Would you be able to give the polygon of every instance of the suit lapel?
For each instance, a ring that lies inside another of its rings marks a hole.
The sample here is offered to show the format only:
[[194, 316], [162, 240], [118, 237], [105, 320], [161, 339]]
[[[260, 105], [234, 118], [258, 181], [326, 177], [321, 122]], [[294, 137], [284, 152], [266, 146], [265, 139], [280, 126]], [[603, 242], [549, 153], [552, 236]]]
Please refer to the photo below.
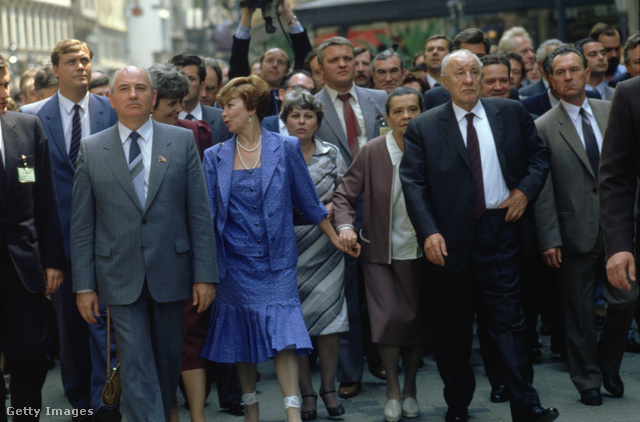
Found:
[[318, 97], [325, 106], [325, 115], [323, 121], [323, 125], [326, 124], [329, 129], [333, 132], [336, 139], [338, 139], [345, 149], [351, 154], [346, 134], [342, 126], [330, 96], [324, 87], [323, 89], [318, 95]]
[[595, 174], [594, 174], [584, 146], [570, 118], [563, 105], [559, 104], [557, 108], [559, 131], [559, 133], [564, 140], [576, 154], [588, 172], [595, 178]]
[[279, 138], [267, 131], [263, 131], [263, 151], [261, 159], [261, 172], [263, 201], [265, 198], [266, 192], [277, 166], [280, 155], [276, 152], [280, 146]]
[[[145, 211], [153, 201], [158, 191], [171, 160], [171, 150], [170, 146], [172, 142], [171, 138], [166, 141], [162, 135], [162, 128], [153, 120], [153, 131], [152, 148], [150, 160], [150, 169], [148, 190], [145, 207]], [[161, 161], [160, 156], [165, 159]]]
[[218, 194], [222, 205], [222, 209], [216, 211], [221, 214], [221, 221], [225, 222], [227, 215], [229, 201], [230, 197], [231, 183], [237, 138], [235, 134], [230, 141], [223, 142], [216, 155], [217, 161], [216, 165], [217, 171]]
[[103, 130], [104, 128], [104, 109], [100, 101], [94, 98], [94, 94], [90, 94], [89, 99], [89, 104], [90, 124], [91, 134], [94, 134]]
[[449, 140], [454, 146], [461, 156], [461, 157], [466, 164], [470, 168], [470, 163], [467, 150], [453, 109], [451, 100], [449, 101], [441, 113], [442, 113], [442, 117], [444, 130]]
[[2, 132], [4, 143], [4, 156], [5, 154], [4, 169], [4, 185], [2, 191], [2, 201], [0, 204], [0, 210], [4, 209], [7, 201], [6, 200], [11, 194], [11, 187], [17, 183], [17, 168], [15, 164], [15, 157], [19, 156], [17, 142], [20, 138], [15, 129], [15, 124], [11, 118], [6, 114], [0, 115], [0, 119], [2, 127]]
[[52, 97], [42, 108], [38, 114], [42, 121], [45, 130], [49, 129], [47, 133], [50, 145], [54, 145], [57, 150], [59, 155], [63, 158], [66, 166], [73, 172], [76, 172], [69, 158], [64, 137], [64, 133], [58, 98], [59, 93], [55, 93]]
[[603, 136], [607, 126], [608, 121], [609, 109], [602, 107], [603, 103], [599, 102], [593, 101], [589, 99], [588, 101], [591, 108], [594, 114], [594, 116], [598, 124], [600, 130]]
[[107, 165], [111, 170], [116, 179], [123, 189], [142, 213], [143, 209], [134, 188], [130, 173], [119, 134], [117, 124], [110, 129], [102, 146], [105, 151], [104, 158]]
[[481, 99], [491, 130], [494, 140], [497, 155], [503, 175], [506, 178], [508, 174], [506, 164], [504, 153], [504, 144], [506, 140], [504, 133], [504, 120], [499, 110], [492, 104]]
[[373, 101], [365, 90], [358, 87], [356, 87], [356, 91], [358, 98], [358, 103], [360, 107], [364, 117], [367, 135], [368, 141], [374, 137], [375, 121], [376, 113]]

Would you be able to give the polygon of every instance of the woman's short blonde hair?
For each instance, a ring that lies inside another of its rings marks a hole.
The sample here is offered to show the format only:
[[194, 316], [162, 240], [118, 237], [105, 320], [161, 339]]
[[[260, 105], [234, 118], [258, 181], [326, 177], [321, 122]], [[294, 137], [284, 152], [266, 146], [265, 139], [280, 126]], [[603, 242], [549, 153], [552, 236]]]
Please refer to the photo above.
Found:
[[248, 111], [255, 110], [259, 120], [261, 123], [268, 110], [271, 97], [270, 92], [270, 86], [257, 75], [252, 75], [248, 77], [238, 77], [233, 79], [222, 88], [219, 92], [216, 99], [218, 104], [223, 108], [231, 99], [240, 98], [243, 102]]

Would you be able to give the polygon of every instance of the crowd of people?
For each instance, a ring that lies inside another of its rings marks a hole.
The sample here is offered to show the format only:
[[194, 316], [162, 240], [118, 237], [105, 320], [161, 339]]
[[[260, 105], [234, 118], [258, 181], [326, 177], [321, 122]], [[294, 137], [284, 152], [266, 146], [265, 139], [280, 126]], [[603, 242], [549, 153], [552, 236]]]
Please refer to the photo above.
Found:
[[[619, 32], [608, 24], [595, 24], [587, 37], [570, 43], [555, 39], [542, 41], [537, 49], [524, 27], [509, 28], [495, 46], [479, 28], [467, 28], [451, 39], [442, 34], [430, 35], [408, 68], [401, 54], [390, 48], [376, 53], [335, 36], [315, 47], [286, 0], [277, 9], [288, 28], [294, 57], [275, 47], [252, 63], [249, 58], [253, 9], [245, 4], [228, 63], [183, 52], [148, 69], [130, 65], [109, 75], [92, 67], [93, 51], [84, 41], [60, 40], [51, 52], [51, 64], [20, 75], [20, 101], [11, 99], [9, 65], [0, 55], [0, 341], [10, 379], [11, 409], [42, 408], [41, 390], [53, 358], [59, 357], [62, 386], [77, 421], [121, 421], [124, 407], [128, 421], [178, 421], [178, 389], [182, 390], [194, 422], [205, 421], [204, 403], [214, 378], [220, 407], [251, 422], [260, 420], [257, 363], [273, 360], [288, 422], [344, 415], [342, 400], [359, 395], [364, 368], [386, 382], [385, 421], [419, 417], [424, 393], [417, 391], [416, 378], [427, 345], [431, 348], [443, 383], [447, 422], [467, 421], [476, 383], [470, 360], [475, 321], [492, 402], [509, 402], [514, 422], [544, 422], [558, 419], [559, 409], [542, 406], [533, 385], [533, 364], [542, 354], [539, 331], [552, 334], [551, 351], [567, 362], [570, 377], [584, 406], [602, 406], [602, 386], [613, 398], [625, 395], [620, 369], [624, 351], [640, 352], [631, 321], [640, 321], [634, 253], [640, 126], [640, 32], [632, 33], [623, 45]], [[102, 399], [106, 376], [120, 362], [123, 406], [106, 406]], [[310, 373], [318, 360], [321, 384], [315, 389]], [[14, 414], [13, 421], [38, 421], [38, 415]]]

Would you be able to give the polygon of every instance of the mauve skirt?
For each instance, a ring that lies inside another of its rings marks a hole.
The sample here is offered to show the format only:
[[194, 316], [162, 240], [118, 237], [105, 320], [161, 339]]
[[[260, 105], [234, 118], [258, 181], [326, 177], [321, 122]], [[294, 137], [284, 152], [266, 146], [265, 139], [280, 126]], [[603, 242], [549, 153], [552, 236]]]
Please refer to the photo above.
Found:
[[394, 345], [419, 345], [427, 343], [428, 333], [426, 311], [426, 302], [424, 293], [426, 283], [424, 279], [426, 275], [424, 257], [413, 260], [392, 260], [391, 264], [377, 264], [363, 260], [363, 268], [366, 297], [371, 326], [372, 342]]

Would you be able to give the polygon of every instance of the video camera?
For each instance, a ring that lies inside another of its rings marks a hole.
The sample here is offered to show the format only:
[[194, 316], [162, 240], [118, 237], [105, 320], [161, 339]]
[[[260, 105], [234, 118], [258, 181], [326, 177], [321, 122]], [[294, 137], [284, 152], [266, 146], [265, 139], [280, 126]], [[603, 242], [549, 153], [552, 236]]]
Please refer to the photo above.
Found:
[[238, 3], [241, 8], [248, 6], [257, 9], [262, 9], [263, 17], [265, 21], [265, 29], [268, 34], [272, 34], [276, 32], [276, 28], [273, 24], [273, 17], [276, 13], [277, 4], [272, 0], [243, 0]]

